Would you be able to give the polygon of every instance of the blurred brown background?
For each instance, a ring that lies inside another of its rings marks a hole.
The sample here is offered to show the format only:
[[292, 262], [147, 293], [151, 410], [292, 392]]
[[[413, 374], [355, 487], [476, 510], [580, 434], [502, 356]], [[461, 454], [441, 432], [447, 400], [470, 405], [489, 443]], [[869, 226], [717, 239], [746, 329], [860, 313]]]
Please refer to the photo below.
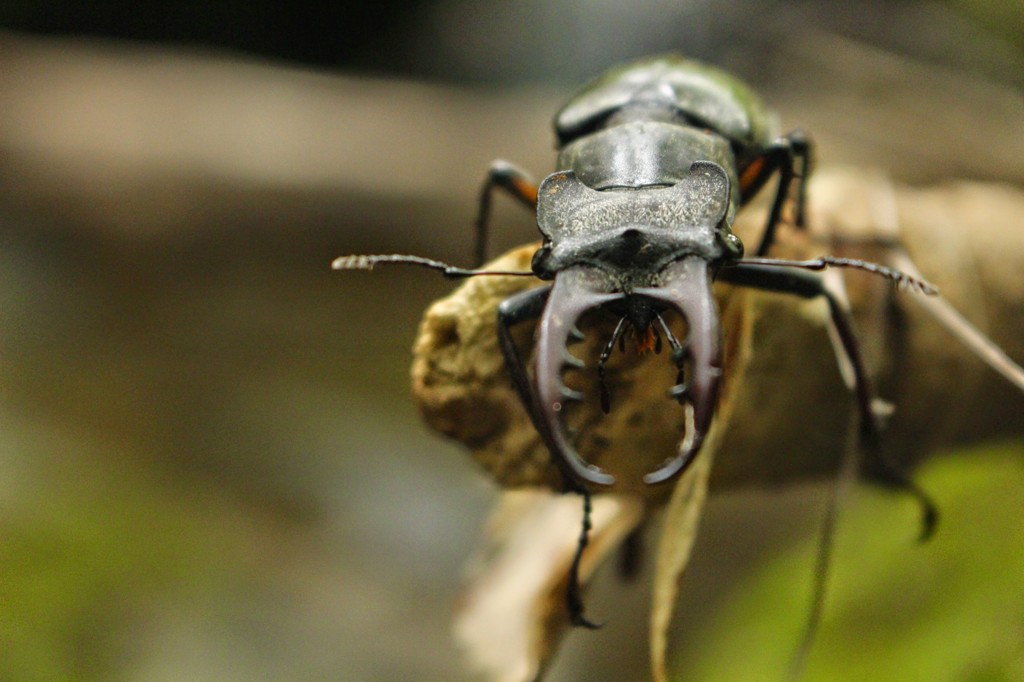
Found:
[[[422, 428], [407, 393], [408, 350], [422, 309], [451, 285], [417, 270], [343, 275], [329, 271], [330, 259], [344, 253], [398, 251], [468, 263], [476, 190], [491, 159], [507, 157], [542, 177], [553, 163], [550, 117], [573, 87], [616, 61], [673, 49], [730, 69], [755, 84], [789, 127], [813, 130], [822, 162], [882, 166], [899, 180], [924, 185], [956, 178], [1024, 184], [1024, 11], [1019, 2], [582, 2], [394, 2], [303, 6], [274, 3], [68, 4], [21, 0], [0, 6], [0, 610], [0, 679], [258, 679], [467, 680], [447, 632], [461, 571], [495, 492], [466, 456]], [[820, 489], [734, 493], [712, 502], [683, 610], [699, 620], [745, 565], [813, 529]], [[620, 586], [608, 575], [591, 612], [616, 614], [605, 631], [572, 636], [551, 679], [644, 679], [646, 587]], [[501, 248], [534, 238], [531, 216], [502, 203], [495, 240]], [[732, 545], [713, 538], [741, 537], [751, 518], [760, 519], [755, 535]]]

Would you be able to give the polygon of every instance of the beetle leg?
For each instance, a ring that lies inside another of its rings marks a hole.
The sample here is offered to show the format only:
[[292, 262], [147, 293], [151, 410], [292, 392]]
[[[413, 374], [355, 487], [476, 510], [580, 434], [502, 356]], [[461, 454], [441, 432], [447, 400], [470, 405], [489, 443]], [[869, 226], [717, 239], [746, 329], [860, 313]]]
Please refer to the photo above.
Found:
[[821, 296], [828, 302], [831, 320], [840, 342], [840, 349], [853, 371], [853, 389], [860, 418], [859, 435], [862, 449], [870, 456], [878, 471], [872, 478], [880, 484], [896, 488], [912, 495], [920, 504], [922, 516], [921, 540], [925, 540], [933, 533], [938, 517], [937, 507], [931, 497], [910, 479], [883, 454], [880, 441], [881, 428], [878, 415], [873, 408], [873, 390], [865, 367], [849, 312], [827, 288], [819, 277], [797, 269], [739, 262], [722, 268], [718, 274], [719, 279], [736, 285], [791, 294], [810, 299]]
[[[520, 322], [539, 317], [544, 309], [552, 290], [551, 285], [522, 292], [502, 302], [498, 310], [498, 334], [499, 344], [515, 388], [543, 440], [551, 452], [555, 452], [554, 445], [544, 420], [538, 415], [528, 376], [520, 354], [510, 334], [510, 327]], [[568, 488], [583, 497], [583, 516], [580, 534], [570, 569], [566, 594], [566, 603], [570, 624], [596, 630], [600, 625], [588, 620], [584, 615], [585, 606], [582, 597], [579, 579], [579, 569], [583, 554], [589, 542], [592, 509], [590, 493], [562, 466], [560, 459], [552, 454], [554, 461], [559, 467]], [[573, 337], [579, 332], [573, 326], [568, 333]]]
[[478, 213], [475, 225], [476, 237], [474, 254], [477, 265], [484, 264], [486, 257], [492, 191], [496, 188], [503, 190], [532, 210], [536, 210], [538, 188], [537, 184], [529, 174], [505, 160], [494, 160], [491, 165], [480, 192]]
[[774, 235], [782, 214], [782, 210], [789, 195], [790, 184], [796, 182], [796, 202], [795, 225], [803, 230], [805, 223], [806, 184], [811, 171], [812, 141], [803, 131], [794, 131], [775, 141], [742, 169], [740, 176], [741, 203], [745, 204], [755, 195], [775, 172], [779, 172], [779, 179], [770, 214], [760, 243], [755, 253], [759, 256], [764, 256], [774, 241]]
[[498, 308], [498, 321], [497, 328], [499, 345], [514, 388], [542, 437], [542, 421], [537, 416], [530, 382], [523, 360], [510, 332], [511, 326], [526, 320], [537, 319], [542, 313], [552, 289], [550, 285], [521, 292], [503, 301]]
[[579, 571], [582, 555], [589, 543], [589, 534], [592, 527], [591, 515], [592, 511], [591, 494], [584, 489], [580, 494], [583, 499], [583, 519], [575, 553], [571, 565], [566, 596], [570, 622], [573, 626], [583, 627], [589, 629], [599, 629], [602, 625], [589, 620], [584, 616], [585, 606], [582, 598], [579, 577]]

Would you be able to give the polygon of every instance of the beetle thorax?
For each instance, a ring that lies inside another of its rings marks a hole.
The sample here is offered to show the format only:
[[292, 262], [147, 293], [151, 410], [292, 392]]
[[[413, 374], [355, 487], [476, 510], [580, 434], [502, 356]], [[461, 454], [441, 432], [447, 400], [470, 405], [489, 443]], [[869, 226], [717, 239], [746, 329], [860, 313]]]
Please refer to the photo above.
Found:
[[714, 133], [695, 128], [658, 120], [631, 120], [599, 131], [573, 141], [560, 151], [558, 162], [559, 169], [572, 169], [584, 184], [596, 190], [671, 186], [686, 177], [692, 164], [697, 161], [711, 161], [723, 167], [729, 175], [733, 187], [737, 186], [733, 152], [726, 139]]

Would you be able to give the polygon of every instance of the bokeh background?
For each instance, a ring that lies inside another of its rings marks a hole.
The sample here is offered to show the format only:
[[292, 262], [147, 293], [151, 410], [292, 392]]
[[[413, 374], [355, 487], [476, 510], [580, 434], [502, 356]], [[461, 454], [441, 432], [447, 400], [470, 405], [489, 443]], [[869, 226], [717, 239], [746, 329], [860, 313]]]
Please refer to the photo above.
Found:
[[[553, 163], [550, 117], [573, 87], [614, 62], [672, 49], [728, 68], [757, 86], [788, 127], [813, 130], [824, 162], [882, 166], [900, 181], [926, 185], [959, 178], [1024, 185], [1024, 8], [1018, 0], [860, 3], [552, 0], [341, 3], [211, 2], [139, 3], [8, 0], [0, 5], [0, 680], [164, 680], [211, 679], [469, 680], [447, 632], [463, 569], [496, 492], [459, 448], [426, 431], [407, 394], [408, 353], [422, 309], [451, 285], [420, 271], [332, 274], [329, 261], [342, 253], [399, 251], [468, 262], [477, 188], [491, 159], [508, 157], [542, 177]], [[848, 502], [839, 538], [834, 605], [808, 672], [812, 679], [1024, 679], [1024, 445], [1002, 440], [926, 462], [920, 479], [943, 503], [949, 530], [927, 548], [915, 548], [913, 503], [865, 489]], [[679, 671], [687, 679], [758, 679], [793, 650], [805, 612], [824, 484], [802, 481], [786, 488], [729, 490], [712, 499], [681, 607]], [[647, 585], [624, 584], [608, 571], [599, 580], [590, 612], [610, 615], [604, 631], [571, 634], [550, 679], [645, 679]], [[497, 215], [496, 243], [509, 246], [534, 237], [530, 215], [502, 202]], [[1021, 216], [1007, 216], [1007, 229], [1022, 229]]]

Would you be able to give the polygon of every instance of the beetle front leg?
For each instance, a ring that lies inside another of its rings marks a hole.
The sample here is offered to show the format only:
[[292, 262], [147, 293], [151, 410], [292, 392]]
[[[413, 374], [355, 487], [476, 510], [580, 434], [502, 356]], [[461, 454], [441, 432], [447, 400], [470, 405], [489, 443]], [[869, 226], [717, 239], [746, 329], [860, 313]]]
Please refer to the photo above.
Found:
[[536, 413], [530, 380], [520, 353], [511, 335], [510, 327], [526, 320], [535, 320], [541, 316], [552, 289], [550, 285], [525, 291], [504, 300], [498, 307], [497, 333], [499, 345], [514, 388], [538, 431], [542, 430], [542, 421]]
[[841, 350], [853, 371], [853, 388], [860, 419], [859, 431], [861, 446], [877, 466], [878, 473], [871, 475], [874, 482], [904, 491], [915, 497], [921, 507], [922, 517], [921, 539], [925, 540], [933, 533], [938, 517], [937, 507], [931, 497], [894, 465], [882, 452], [880, 439], [881, 427], [878, 416], [873, 407], [874, 395], [849, 313], [836, 296], [825, 287], [823, 281], [810, 273], [788, 268], [739, 262], [722, 268], [718, 276], [720, 280], [733, 284], [768, 291], [793, 294], [808, 299], [822, 297], [828, 302], [831, 321], [837, 333]]
[[811, 171], [813, 143], [804, 131], [794, 131], [777, 140], [743, 168], [740, 177], [741, 202], [745, 204], [757, 193], [774, 173], [778, 172], [780, 177], [767, 223], [760, 243], [755, 254], [763, 257], [774, 242], [775, 232], [782, 215], [782, 210], [789, 195], [791, 183], [796, 182], [796, 207], [794, 221], [797, 227], [803, 229], [805, 224], [806, 185]]
[[492, 163], [480, 192], [478, 215], [475, 223], [476, 237], [474, 254], [477, 265], [483, 265], [486, 257], [492, 191], [496, 188], [501, 189], [532, 210], [536, 209], [538, 185], [529, 174], [505, 160], [497, 160]]
[[[556, 447], [545, 422], [538, 412], [527, 372], [520, 353], [511, 335], [511, 326], [524, 321], [538, 318], [543, 313], [552, 289], [551, 285], [522, 292], [503, 301], [498, 308], [498, 341], [513, 385], [544, 443], [553, 454]], [[592, 629], [601, 627], [585, 617], [579, 577], [579, 571], [582, 555], [588, 545], [591, 526], [591, 499], [589, 491], [573, 477], [562, 462], [561, 458], [552, 456], [552, 460], [559, 467], [566, 489], [580, 495], [583, 500], [583, 515], [581, 529], [573, 559], [571, 564], [566, 591], [566, 605], [571, 625]]]

